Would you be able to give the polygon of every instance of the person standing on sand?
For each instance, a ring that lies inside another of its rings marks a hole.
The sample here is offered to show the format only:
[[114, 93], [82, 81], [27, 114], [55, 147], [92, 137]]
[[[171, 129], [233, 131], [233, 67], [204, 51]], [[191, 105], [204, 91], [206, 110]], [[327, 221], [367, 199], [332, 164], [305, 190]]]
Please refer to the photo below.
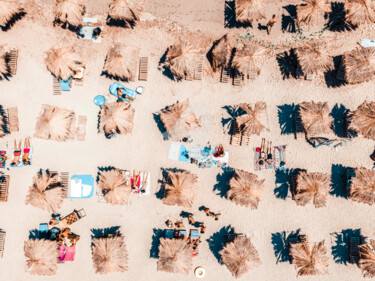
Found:
[[272, 29], [272, 28], [277, 21], [276, 16], [277, 15], [273, 15], [271, 20], [268, 22], [266, 26], [267, 30], [267, 34], [270, 34]]

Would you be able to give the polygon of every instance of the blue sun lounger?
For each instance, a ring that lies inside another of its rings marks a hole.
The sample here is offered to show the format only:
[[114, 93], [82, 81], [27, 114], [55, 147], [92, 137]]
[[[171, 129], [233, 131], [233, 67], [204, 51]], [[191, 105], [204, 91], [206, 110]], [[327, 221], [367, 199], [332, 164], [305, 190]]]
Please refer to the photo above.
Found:
[[111, 84], [109, 88], [110, 93], [116, 97], [117, 97], [117, 91], [120, 87], [122, 95], [120, 98], [120, 101], [123, 101], [132, 102], [132, 100], [128, 100], [130, 99], [126, 98], [126, 95], [133, 99], [135, 99], [137, 94], [136, 91], [130, 89], [125, 87], [122, 85], [116, 82], [112, 84]]

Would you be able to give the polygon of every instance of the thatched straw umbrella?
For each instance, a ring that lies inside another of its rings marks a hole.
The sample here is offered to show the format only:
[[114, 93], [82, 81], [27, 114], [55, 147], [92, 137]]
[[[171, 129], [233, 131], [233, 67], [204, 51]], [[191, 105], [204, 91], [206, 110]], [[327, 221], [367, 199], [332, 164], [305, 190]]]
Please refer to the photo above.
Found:
[[29, 187], [29, 190], [24, 204], [28, 204], [40, 209], [55, 213], [61, 206], [63, 202], [65, 195], [64, 189], [62, 183], [57, 181], [57, 174], [51, 174], [47, 171], [40, 170], [37, 174], [33, 179], [33, 185]]
[[362, 269], [363, 275], [364, 277], [368, 277], [371, 278], [375, 277], [375, 251], [374, 253], [375, 245], [375, 241], [371, 241], [369, 246], [369, 244], [360, 245], [359, 247], [360, 253], [360, 259], [358, 264], [361, 269]]
[[345, 4], [346, 16], [346, 21], [350, 23], [355, 26], [357, 26], [361, 24], [366, 24], [366, 23], [370, 24], [375, 22], [375, 2], [372, 0], [346, 0]]
[[157, 271], [163, 271], [171, 273], [176, 273], [187, 274], [192, 267], [192, 258], [193, 250], [191, 246], [187, 245], [186, 241], [178, 239], [171, 239], [161, 238], [159, 248], [159, 258], [157, 262]]
[[296, 51], [299, 63], [304, 74], [324, 72], [334, 68], [333, 58], [329, 55], [327, 46], [325, 42], [312, 41], [306, 43], [302, 46], [296, 49]]
[[297, 276], [312, 275], [322, 275], [328, 273], [327, 269], [329, 264], [329, 260], [327, 256], [327, 250], [324, 244], [324, 240], [314, 244], [313, 249], [312, 247], [311, 251], [309, 245], [305, 242], [296, 243], [291, 245], [290, 250], [290, 254], [292, 258], [292, 261], [298, 271]]
[[355, 49], [349, 52], [346, 52], [343, 56], [343, 64], [345, 68], [345, 81], [350, 84], [355, 84], [360, 83], [367, 82], [375, 78], [375, 48], [364, 48], [360, 49]]
[[6, 60], [6, 55], [7, 55], [5, 50], [1, 45], [0, 48], [0, 78], [2, 78], [6, 76], [9, 72], [8, 66]]
[[189, 106], [189, 98], [185, 101], [180, 103], [178, 102], [173, 105], [168, 107], [160, 112], [160, 118], [163, 123], [165, 128], [168, 133], [169, 137], [173, 139], [180, 139], [184, 137], [188, 137], [191, 130], [197, 129], [201, 127], [199, 117], [195, 114], [193, 112]]
[[258, 102], [254, 104], [239, 104], [239, 108], [240, 108], [246, 112], [246, 114], [236, 117], [236, 122], [239, 128], [243, 135], [249, 136], [254, 135], [260, 135], [261, 132], [267, 129], [265, 124], [266, 120], [267, 110], [266, 112], [267, 107], [265, 102]]
[[0, 26], [7, 25], [13, 18], [15, 16], [21, 13], [24, 11], [21, 4], [16, 0], [0, 0]]
[[101, 171], [99, 175], [98, 187], [104, 195], [104, 200], [108, 203], [113, 205], [120, 204], [124, 204], [131, 192], [131, 187], [126, 184], [125, 177], [119, 170], [113, 169], [106, 171]]
[[263, 193], [264, 189], [264, 180], [258, 180], [258, 176], [254, 174], [241, 170], [236, 169], [233, 177], [230, 179], [229, 184], [230, 189], [227, 196], [237, 204], [248, 207], [252, 209], [257, 209], [258, 205]]
[[370, 205], [373, 205], [375, 202], [375, 171], [364, 168], [356, 168], [355, 171], [355, 177], [351, 179], [350, 190], [350, 198], [351, 200]]
[[350, 129], [354, 130], [366, 138], [375, 140], [375, 102], [371, 102], [365, 101], [352, 113], [351, 118], [351, 120], [349, 128]]
[[226, 34], [218, 40], [214, 45], [211, 50], [211, 65], [213, 69], [214, 72], [218, 71], [221, 67], [226, 67], [229, 65], [232, 53], [233, 47], [234, 46], [232, 38], [227, 34]]
[[324, 135], [328, 135], [333, 133], [331, 126], [334, 118], [330, 115], [330, 111], [327, 102], [317, 102], [311, 101], [313, 102], [303, 102], [299, 104], [299, 112], [306, 134], [310, 137], [314, 137]]
[[68, 24], [72, 26], [77, 27], [82, 24], [82, 17], [85, 12], [85, 8], [86, 0], [56, 0], [54, 8], [55, 20], [64, 24]]
[[224, 248], [219, 252], [221, 256], [222, 261], [235, 278], [239, 278], [244, 274], [258, 265], [262, 263], [260, 259], [257, 251], [253, 245], [248, 237], [242, 236], [237, 236], [233, 242], [226, 244]]
[[134, 127], [134, 111], [130, 104], [126, 102], [119, 102], [117, 103], [107, 103], [103, 105], [99, 113], [100, 122], [99, 125], [99, 131], [103, 132], [107, 135], [117, 134], [130, 134]]
[[322, 21], [324, 21], [325, 14], [329, 12], [330, 10], [330, 4], [331, 3], [326, 0], [303, 0], [304, 4], [305, 5], [298, 5], [297, 8], [297, 21], [299, 26], [303, 24], [310, 25], [314, 25], [318, 24]]
[[232, 61], [232, 67], [237, 69], [241, 74], [246, 75], [252, 72], [260, 73], [259, 65], [261, 65], [263, 56], [265, 49], [257, 44], [248, 42], [244, 44], [242, 48], [236, 50], [235, 54]]
[[26, 268], [28, 272], [33, 275], [52, 275], [56, 274], [58, 258], [59, 257], [58, 246], [56, 241], [47, 240], [43, 239], [37, 240], [30, 239], [24, 242], [24, 254], [27, 259], [26, 262]]
[[173, 75], [178, 79], [182, 79], [188, 76], [193, 77], [196, 69], [199, 64], [203, 59], [203, 56], [199, 48], [191, 42], [187, 41], [181, 40], [170, 46], [168, 50], [167, 49], [166, 58], [164, 64], [167, 68], [169, 68]]
[[96, 273], [103, 274], [114, 272], [124, 272], [128, 270], [128, 265], [127, 267], [128, 259], [128, 254], [125, 242], [124, 237], [120, 236], [112, 236], [114, 237], [100, 238], [96, 238], [92, 240], [92, 255], [94, 268]]
[[235, 0], [235, 11], [236, 21], [242, 23], [250, 23], [254, 21], [258, 21], [262, 19], [265, 19], [264, 8], [264, 0]]
[[115, 77], [117, 79], [129, 81], [135, 81], [137, 74], [137, 69], [139, 58], [139, 48], [132, 46], [126, 46], [121, 44], [117, 44], [108, 50], [108, 51], [103, 69], [103, 71], [106, 75]]
[[78, 68], [82, 66], [81, 60], [78, 54], [75, 51], [73, 46], [69, 47], [57, 48], [53, 47], [46, 52], [45, 64], [47, 68], [55, 77], [66, 81], [67, 80], [75, 75], [78, 70]]
[[110, 19], [121, 21], [125, 22], [128, 26], [132, 26], [133, 25], [138, 21], [140, 20], [140, 14], [141, 8], [139, 5], [137, 6], [130, 0], [112, 0], [109, 6], [108, 17], [109, 15]]
[[163, 199], [163, 203], [167, 205], [176, 205], [189, 208], [192, 207], [193, 202], [198, 192], [198, 176], [188, 171], [180, 171], [176, 172], [168, 171], [168, 176], [169, 182], [165, 184], [165, 187], [164, 187], [166, 194]]
[[48, 140], [49, 139], [57, 141], [66, 141], [70, 134], [70, 128], [75, 116], [73, 111], [58, 107], [49, 105], [43, 105], [40, 113], [38, 117], [35, 129], [34, 137]]

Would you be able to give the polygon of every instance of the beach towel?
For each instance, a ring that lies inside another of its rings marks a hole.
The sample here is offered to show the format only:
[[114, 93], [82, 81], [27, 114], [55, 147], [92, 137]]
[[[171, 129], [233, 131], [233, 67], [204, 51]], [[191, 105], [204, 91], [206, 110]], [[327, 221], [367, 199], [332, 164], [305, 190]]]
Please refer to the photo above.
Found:
[[90, 175], [74, 175], [71, 177], [70, 186], [70, 194], [69, 198], [72, 199], [79, 199], [79, 198], [83, 199], [90, 198], [93, 196], [94, 192], [94, 178]]
[[265, 158], [264, 160], [264, 164], [260, 166], [259, 164], [260, 154], [260, 147], [253, 148], [254, 152], [254, 170], [257, 171], [268, 169], [281, 169], [280, 164], [281, 162], [285, 162], [285, 155], [286, 145], [281, 145], [279, 146], [274, 146], [273, 149], [273, 159], [274, 161], [270, 164], [267, 163]]
[[212, 163], [217, 167], [226, 167], [228, 165], [229, 159], [229, 151], [225, 151], [223, 157], [215, 157], [212, 153]]
[[65, 256], [63, 260], [66, 261], [74, 261], [75, 253], [76, 249], [76, 245], [74, 245], [70, 247], [66, 246], [66, 251]]
[[[0, 163], [0, 168], [5, 168], [6, 166], [6, 161]], [[7, 155], [6, 154], [6, 151], [2, 151], [4, 150], [0, 151], [0, 155], [3, 156]]]
[[178, 161], [180, 153], [180, 148], [181, 144], [176, 142], [172, 142], [170, 146], [169, 154], [168, 155], [168, 159], [176, 161]]
[[63, 244], [59, 246], [59, 261], [62, 262], [63, 262], [66, 254], [65, 253], [65, 245]]
[[[15, 166], [16, 167], [23, 167], [24, 165], [22, 160], [23, 152], [24, 147], [22, 145], [21, 148], [22, 154], [20, 158], [20, 162], [19, 165]], [[29, 167], [32, 163], [32, 156], [33, 148], [31, 145], [29, 155], [30, 161], [30, 165], [28, 165]], [[13, 152], [12, 156], [14, 154], [14, 150], [13, 148]]]
[[89, 40], [91, 40], [97, 43], [100, 43], [101, 41], [101, 35], [94, 39], [93, 34], [93, 30], [98, 27], [103, 31], [104, 30], [104, 26], [100, 26], [99, 24], [93, 26], [89, 26], [90, 23], [97, 23], [97, 19], [95, 18], [83, 18], [83, 25], [81, 29], [80, 30], [80, 34], [79, 38]]
[[375, 47], [375, 40], [366, 39], [362, 39], [361, 42], [361, 46], [366, 47]]

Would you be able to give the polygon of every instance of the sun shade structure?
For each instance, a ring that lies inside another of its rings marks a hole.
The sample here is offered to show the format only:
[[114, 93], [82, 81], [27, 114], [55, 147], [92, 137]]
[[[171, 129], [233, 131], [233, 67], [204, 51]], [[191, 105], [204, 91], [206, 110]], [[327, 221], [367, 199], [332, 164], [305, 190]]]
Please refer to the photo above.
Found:
[[126, 102], [119, 102], [117, 103], [107, 103], [103, 105], [99, 113], [99, 132], [104, 132], [105, 135], [122, 134], [131, 134], [134, 127], [134, 111], [130, 104]]
[[358, 265], [362, 270], [363, 276], [366, 277], [371, 278], [375, 277], [375, 252], [374, 254], [375, 242], [371, 240], [370, 244], [366, 244], [362, 245], [359, 246], [360, 255], [360, 259]]
[[246, 42], [242, 48], [236, 50], [235, 54], [232, 61], [232, 67], [237, 69], [241, 74], [246, 75], [252, 72], [260, 73], [259, 65], [261, 65], [263, 56], [265, 49], [257, 44]]
[[375, 140], [375, 102], [371, 102], [365, 101], [352, 113], [351, 118], [351, 123], [350, 121], [349, 129], [355, 130], [356, 132], [360, 134], [364, 137], [370, 139]]
[[303, 102], [299, 104], [299, 113], [306, 133], [309, 138], [314, 137], [333, 134], [331, 127], [332, 126], [333, 118], [330, 114], [330, 110], [328, 106], [327, 102], [317, 102], [311, 101], [313, 102]]
[[302, 25], [305, 24], [310, 26], [312, 25], [316, 25], [320, 23], [324, 22], [324, 18], [326, 13], [330, 12], [330, 7], [331, 5], [329, 1], [325, 0], [303, 0], [303, 4], [297, 6], [297, 19], [298, 25]]
[[375, 2], [372, 0], [346, 0], [345, 2], [346, 20], [348, 22], [355, 26], [358, 26], [362, 24], [370, 24], [375, 22]]
[[193, 250], [191, 246], [187, 244], [185, 240], [177, 239], [171, 239], [161, 238], [159, 248], [159, 258], [157, 262], [157, 270], [172, 273], [188, 274], [192, 267], [192, 258]]
[[173, 105], [168, 107], [160, 112], [160, 118], [164, 125], [169, 137], [176, 140], [180, 139], [184, 137], [188, 137], [191, 131], [196, 129], [201, 128], [200, 117], [195, 114], [191, 109], [189, 105], [189, 101], [188, 99], [182, 102], [178, 102]]
[[192, 208], [193, 202], [197, 195], [198, 191], [198, 176], [188, 171], [180, 171], [176, 172], [168, 171], [168, 181], [165, 185], [164, 190], [165, 188], [165, 195], [163, 198], [163, 203], [167, 205], [177, 205], [183, 207]]
[[254, 135], [258, 135], [265, 130], [267, 130], [266, 126], [267, 114], [267, 107], [265, 102], [258, 102], [254, 104], [247, 104], [243, 103], [238, 105], [239, 108], [246, 112], [243, 115], [236, 117], [236, 122], [239, 128], [243, 135], [249, 136]]
[[227, 34], [225, 34], [225, 35], [215, 42], [211, 50], [211, 66], [214, 72], [218, 71], [221, 67], [228, 67], [231, 57], [233, 49], [234, 44], [232, 38]]
[[237, 236], [233, 242], [227, 243], [223, 249], [218, 253], [220, 253], [222, 262], [224, 263], [235, 278], [239, 278], [240, 277], [249, 271], [262, 263], [260, 259], [257, 251], [253, 245], [248, 237], [242, 236]]
[[46, 52], [45, 64], [47, 68], [56, 78], [61, 79], [65, 81], [74, 76], [79, 69], [82, 65], [82, 61], [78, 54], [75, 52], [74, 47], [70, 46], [71, 47], [67, 47], [57, 48], [53, 47]]
[[230, 199], [237, 204], [248, 207], [252, 209], [257, 209], [263, 193], [264, 189], [264, 180], [258, 180], [258, 176], [254, 174], [241, 170], [235, 169], [234, 176], [230, 179], [229, 184], [230, 188], [227, 195], [229, 199]]
[[117, 44], [109, 49], [105, 62], [103, 69], [103, 73], [107, 75], [107, 76], [111, 76], [119, 80], [131, 81], [135, 81], [137, 76], [138, 65], [139, 57], [139, 48], [132, 46], [126, 46], [121, 44]]
[[346, 52], [343, 56], [343, 63], [345, 70], [345, 81], [349, 84], [355, 84], [360, 83], [367, 82], [375, 78], [375, 48], [364, 48], [360, 49], [355, 49], [349, 52]]
[[264, 8], [264, 0], [235, 0], [235, 13], [236, 21], [242, 23], [250, 23], [254, 21], [258, 21], [262, 19], [265, 19]]
[[300, 172], [297, 177], [296, 187], [294, 193], [294, 199], [297, 205], [305, 206], [307, 203], [312, 202], [316, 208], [318, 208], [326, 206], [326, 203], [329, 193], [331, 182], [330, 176], [328, 174], [318, 173], [314, 173]]
[[0, 26], [5, 25], [7, 25], [15, 16], [24, 12], [22, 6], [19, 1], [15, 0], [0, 0]]
[[109, 203], [113, 205], [120, 204], [124, 204], [128, 198], [131, 192], [131, 187], [126, 184], [125, 177], [120, 171], [116, 169], [105, 171], [100, 171], [99, 176], [98, 187], [104, 196], [104, 200]]
[[38, 117], [35, 129], [34, 137], [48, 140], [49, 139], [62, 142], [62, 141], [66, 141], [70, 134], [70, 130], [72, 123], [75, 119], [75, 115], [73, 111], [67, 110], [67, 109], [49, 105], [42, 105], [41, 111]]
[[4, 78], [9, 72], [8, 66], [6, 61], [6, 57], [7, 55], [5, 50], [1, 45], [0, 47], [0, 78]]
[[26, 198], [25, 203], [49, 212], [55, 213], [61, 206], [65, 197], [64, 187], [61, 182], [59, 182], [57, 178], [57, 174], [52, 174], [47, 171], [40, 170], [37, 174], [33, 179], [33, 183], [30, 187]]
[[35, 275], [52, 275], [56, 274], [58, 258], [59, 258], [58, 245], [56, 241], [47, 240], [43, 239], [38, 239], [34, 240], [30, 239], [24, 242], [24, 254], [26, 258], [26, 269], [30, 274]]
[[108, 16], [111, 19], [125, 22], [128, 26], [132, 26], [133, 25], [138, 21], [140, 20], [140, 12], [141, 8], [140, 6], [136, 6], [132, 1], [128, 0], [112, 0], [109, 6]]
[[112, 236], [114, 237], [100, 238], [96, 238], [92, 240], [92, 251], [93, 265], [96, 273], [103, 274], [107, 274], [113, 272], [124, 272], [128, 270], [128, 254], [126, 245], [123, 236]]
[[312, 41], [306, 43], [302, 46], [296, 49], [296, 51], [299, 63], [304, 74], [316, 73], [317, 74], [320, 72], [324, 72], [334, 68], [333, 58], [329, 55], [327, 46], [325, 42], [321, 41], [320, 42], [316, 41]]
[[290, 254], [292, 258], [292, 262], [298, 271], [297, 276], [314, 275], [323, 275], [328, 273], [329, 260], [327, 256], [327, 249], [324, 244], [324, 240], [314, 244], [311, 250], [307, 242], [302, 242], [291, 244], [290, 250]]
[[82, 17], [85, 12], [85, 8], [86, 0], [56, 0], [54, 8], [55, 21], [65, 24], [68, 24], [72, 26], [77, 27], [82, 24], [83, 19], [82, 18]]
[[372, 206], [375, 202], [375, 171], [364, 168], [356, 168], [355, 171], [355, 177], [351, 179], [350, 188], [350, 199], [357, 202], [364, 203]]

